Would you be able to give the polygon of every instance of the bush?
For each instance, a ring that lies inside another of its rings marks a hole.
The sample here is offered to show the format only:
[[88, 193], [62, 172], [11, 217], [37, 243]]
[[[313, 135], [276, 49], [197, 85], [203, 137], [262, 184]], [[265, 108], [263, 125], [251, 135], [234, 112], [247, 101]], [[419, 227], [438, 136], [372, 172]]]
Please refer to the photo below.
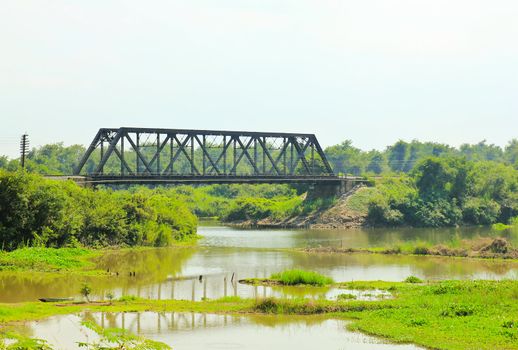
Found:
[[422, 283], [423, 281], [419, 278], [415, 276], [411, 276], [407, 277], [404, 281], [404, 282], [409, 283]]
[[430, 252], [428, 248], [423, 246], [418, 246], [413, 249], [413, 254], [420, 255], [428, 255]]
[[90, 302], [89, 297], [92, 291], [90, 286], [86, 284], [84, 284], [80, 290], [81, 295], [88, 301], [86, 302]]
[[337, 296], [337, 300], [340, 301], [347, 300], [356, 299], [356, 296], [352, 294], [344, 293], [345, 294], [340, 294]]
[[324, 286], [329, 284], [334, 283], [333, 279], [323, 275], [311, 271], [297, 270], [288, 270], [280, 273], [274, 274], [271, 277], [272, 279], [277, 280], [282, 284], [287, 285], [305, 285]]
[[400, 211], [396, 209], [392, 209], [389, 203], [382, 196], [378, 196], [373, 198], [368, 205], [368, 212], [367, 216], [369, 221], [374, 224], [379, 224], [392, 226], [396, 226], [400, 225], [404, 223], [404, 216]]
[[256, 221], [267, 218], [281, 219], [286, 218], [299, 213], [302, 200], [300, 197], [295, 197], [291, 198], [287, 197], [279, 197], [272, 199], [249, 197], [237, 199], [230, 207], [228, 213], [224, 216], [224, 221], [244, 221], [251, 220]]
[[24, 172], [11, 173], [0, 171], [0, 239], [1, 249], [12, 250], [26, 246], [58, 247], [97, 246], [106, 246], [110, 245], [125, 246], [143, 245], [162, 246], [177, 240], [182, 240], [196, 233], [197, 219], [180, 200], [162, 195], [159, 190], [140, 189], [129, 191], [93, 190], [80, 187], [71, 181], [54, 181]]
[[461, 223], [462, 219], [462, 213], [460, 209], [456, 204], [455, 199], [451, 202], [441, 199], [430, 201], [417, 200], [410, 204], [409, 209], [411, 212], [408, 219], [414, 226], [427, 227], [434, 227], [455, 226]]
[[475, 310], [474, 306], [467, 304], [463, 304], [453, 303], [449, 305], [448, 306], [448, 307], [441, 312], [441, 316], [448, 317], [461, 317], [470, 316], [474, 314]]
[[490, 225], [496, 222], [500, 214], [501, 206], [496, 202], [494, 200], [482, 198], [470, 198], [465, 202], [463, 209], [463, 218], [465, 222], [477, 225]]

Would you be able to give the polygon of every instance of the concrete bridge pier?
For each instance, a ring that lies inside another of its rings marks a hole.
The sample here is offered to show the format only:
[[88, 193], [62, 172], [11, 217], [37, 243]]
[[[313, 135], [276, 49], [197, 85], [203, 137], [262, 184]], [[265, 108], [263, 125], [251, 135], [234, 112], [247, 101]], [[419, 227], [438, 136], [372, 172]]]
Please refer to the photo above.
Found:
[[321, 199], [335, 197], [339, 197], [344, 194], [352, 190], [356, 186], [366, 182], [355, 178], [344, 178], [336, 181], [337, 182], [323, 183], [311, 184], [308, 191], [307, 198], [308, 200], [317, 199]]

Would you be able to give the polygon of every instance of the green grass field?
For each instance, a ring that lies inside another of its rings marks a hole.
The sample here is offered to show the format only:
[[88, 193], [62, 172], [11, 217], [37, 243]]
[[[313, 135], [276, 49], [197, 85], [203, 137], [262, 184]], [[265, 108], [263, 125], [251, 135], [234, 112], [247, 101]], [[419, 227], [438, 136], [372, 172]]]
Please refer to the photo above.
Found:
[[381, 289], [390, 291], [395, 298], [376, 301], [364, 301], [351, 299], [331, 300], [296, 299], [279, 299], [269, 298], [260, 300], [242, 299], [235, 297], [197, 302], [178, 300], [147, 300], [127, 297], [115, 302], [111, 305], [77, 304], [70, 303], [65, 306], [40, 303], [0, 304], [0, 323], [4, 326], [10, 322], [45, 318], [57, 314], [68, 314], [84, 310], [113, 312], [130, 311], [185, 311], [213, 313], [251, 313], [290, 314], [325, 314], [330, 317], [351, 319], [350, 328], [369, 334], [382, 337], [398, 343], [411, 343], [435, 349], [518, 349], [518, 280], [505, 280], [503, 281], [449, 281], [416, 283], [375, 281], [342, 283], [338, 286], [349, 289]]
[[0, 251], [0, 270], [19, 271], [32, 271], [47, 272], [70, 271], [78, 270], [87, 268], [93, 265], [88, 259], [98, 255], [99, 251], [80, 248], [22, 248], [10, 252]]

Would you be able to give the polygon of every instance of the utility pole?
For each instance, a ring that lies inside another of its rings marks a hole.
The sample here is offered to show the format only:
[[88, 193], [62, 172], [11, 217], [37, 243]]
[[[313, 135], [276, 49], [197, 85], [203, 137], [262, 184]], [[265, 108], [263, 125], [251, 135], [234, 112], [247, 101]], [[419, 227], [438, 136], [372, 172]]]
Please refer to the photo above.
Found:
[[21, 165], [23, 170], [25, 167], [25, 160], [29, 150], [29, 145], [28, 134], [26, 133], [22, 135], [20, 143], [21, 161]]

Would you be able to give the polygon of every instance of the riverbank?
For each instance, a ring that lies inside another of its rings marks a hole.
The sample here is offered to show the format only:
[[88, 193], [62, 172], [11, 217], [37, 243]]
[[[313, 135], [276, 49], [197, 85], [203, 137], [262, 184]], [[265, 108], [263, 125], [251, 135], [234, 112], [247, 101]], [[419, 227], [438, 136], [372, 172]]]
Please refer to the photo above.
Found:
[[5, 251], [0, 251], [0, 272], [14, 272], [18, 273], [27, 272], [50, 273], [61, 273], [85, 275], [109, 275], [117, 272], [113, 271], [96, 270], [94, 260], [99, 259], [111, 253], [116, 252], [122, 253], [127, 252], [135, 252], [147, 250], [164, 249], [169, 249], [194, 247], [201, 236], [192, 234], [189, 238], [168, 246], [159, 248], [142, 246], [134, 247], [124, 247], [118, 248], [112, 247], [99, 249], [87, 248], [45, 248], [41, 247], [21, 248], [9, 252]]
[[294, 215], [287, 217], [280, 217], [270, 216], [259, 219], [251, 219], [225, 222], [231, 226], [242, 228], [298, 228], [321, 229], [347, 229], [364, 227], [369, 226], [367, 222], [368, 212], [368, 202], [372, 189], [367, 187], [359, 186], [337, 198], [331, 198], [326, 200], [320, 199], [316, 199], [308, 200], [304, 197], [301, 207], [298, 211], [294, 211]]
[[515, 248], [507, 239], [500, 237], [495, 238], [487, 237], [478, 237], [480, 238], [469, 240], [464, 240], [459, 246], [455, 247], [448, 246], [444, 244], [433, 245], [424, 243], [413, 244], [409, 243], [387, 247], [359, 248], [335, 247], [310, 247], [297, 250], [307, 253], [340, 254], [351, 254], [355, 253], [397, 255], [395, 254], [408, 255], [419, 255], [444, 256], [466, 258], [501, 259], [518, 259], [518, 248]]
[[40, 303], [0, 304], [0, 322], [4, 331], [9, 324], [46, 318], [52, 315], [76, 313], [81, 311], [128, 312], [154, 311], [159, 312], [186, 312], [244, 314], [259, 313], [293, 315], [309, 315], [322, 314], [330, 317], [350, 319], [349, 328], [384, 338], [397, 343], [412, 343], [434, 349], [518, 349], [518, 281], [451, 281], [416, 283], [371, 281], [340, 283], [341, 287], [347, 289], [377, 289], [389, 291], [395, 298], [375, 301], [343, 300], [287, 299], [266, 298], [257, 300], [234, 297], [196, 302], [183, 300], [148, 300], [131, 297], [124, 297], [119, 300], [100, 304], [90, 303]]
[[94, 268], [94, 264], [91, 260], [103, 254], [101, 250], [97, 250], [81, 248], [22, 248], [10, 252], [0, 251], [0, 271], [25, 272], [56, 272], [97, 273], [91, 270]]

